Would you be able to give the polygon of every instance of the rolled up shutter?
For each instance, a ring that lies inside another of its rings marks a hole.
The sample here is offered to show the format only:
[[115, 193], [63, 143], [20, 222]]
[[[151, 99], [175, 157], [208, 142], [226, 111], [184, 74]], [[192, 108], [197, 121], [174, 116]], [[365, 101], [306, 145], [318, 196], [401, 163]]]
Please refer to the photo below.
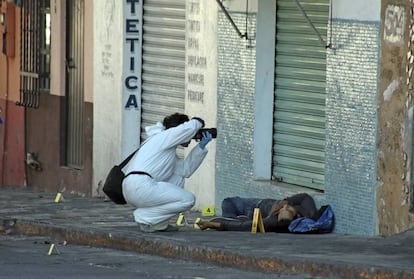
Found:
[[185, 0], [145, 0], [143, 6], [143, 30], [142, 55], [143, 59], [142, 64], [142, 101], [141, 132], [142, 142], [146, 137], [144, 129], [146, 125], [152, 125], [161, 120], [167, 115], [177, 112], [184, 113], [185, 86]]
[[326, 52], [325, 48], [305, 17], [306, 15], [326, 41], [327, 28], [329, 16], [329, 0], [299, 0], [306, 14], [305, 16], [294, 0], [278, 0], [277, 4], [275, 80], [274, 136], [273, 157], [273, 176], [280, 181], [323, 190], [324, 181], [325, 109]]

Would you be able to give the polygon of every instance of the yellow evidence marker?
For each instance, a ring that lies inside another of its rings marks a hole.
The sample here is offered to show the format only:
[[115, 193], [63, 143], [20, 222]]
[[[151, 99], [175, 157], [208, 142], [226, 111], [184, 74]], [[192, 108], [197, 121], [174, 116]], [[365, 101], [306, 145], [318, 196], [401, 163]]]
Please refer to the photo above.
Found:
[[262, 233], [266, 233], [265, 232], [263, 221], [260, 210], [259, 208], [255, 208], [254, 211], [252, 224], [251, 233], [256, 233], [257, 231], [257, 227], [259, 227], [259, 231]]
[[62, 195], [60, 192], [58, 192], [55, 198], [54, 202], [56, 203], [60, 202]]
[[48, 253], [48, 256], [52, 255], [54, 250], [56, 250], [56, 253], [59, 254], [60, 254], [57, 248], [57, 246], [55, 249], [55, 245], [53, 242], [50, 246]]
[[215, 207], [213, 206], [203, 206], [202, 211], [202, 216], [215, 216]]
[[183, 214], [184, 213], [179, 213], [179, 215], [177, 219], [176, 224], [178, 226], [184, 226], [185, 224], [185, 218]]
[[196, 219], [193, 226], [195, 230], [196, 229], [200, 229], [200, 228], [197, 223], [202, 219], [200, 218], [196, 218]]

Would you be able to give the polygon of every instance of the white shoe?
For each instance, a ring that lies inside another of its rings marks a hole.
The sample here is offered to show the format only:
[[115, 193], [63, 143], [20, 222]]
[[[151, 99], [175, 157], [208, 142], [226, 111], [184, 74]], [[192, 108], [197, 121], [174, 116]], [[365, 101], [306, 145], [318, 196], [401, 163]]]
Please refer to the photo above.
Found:
[[138, 223], [139, 227], [142, 232], [150, 233], [158, 231], [163, 231], [167, 229], [169, 224], [168, 220], [155, 224], [148, 224]]

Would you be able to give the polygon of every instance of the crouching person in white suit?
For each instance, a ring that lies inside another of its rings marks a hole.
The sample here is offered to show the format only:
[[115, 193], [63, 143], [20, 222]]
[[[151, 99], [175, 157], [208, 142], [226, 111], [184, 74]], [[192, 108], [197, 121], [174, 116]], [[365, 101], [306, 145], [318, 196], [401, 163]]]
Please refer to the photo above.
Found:
[[212, 138], [210, 133], [204, 132], [201, 140], [191, 151], [185, 159], [179, 159], [176, 154], [176, 149], [179, 145], [187, 147], [191, 140], [204, 125], [204, 121], [198, 117], [190, 120], [188, 115], [176, 113], [164, 118], [163, 123], [159, 122], [153, 126], [146, 127], [146, 131], [149, 137], [129, 162], [123, 169], [125, 174], [135, 171], [142, 173], [128, 175], [123, 182], [123, 194], [127, 203], [138, 208], [133, 212], [135, 221], [139, 224], [141, 230], [145, 232], [164, 231], [170, 231], [175, 229], [169, 224], [169, 219], [179, 213], [191, 209], [195, 202], [195, 196], [190, 192], [183, 189], [184, 179], [190, 177], [202, 163], [208, 151], [205, 147]]

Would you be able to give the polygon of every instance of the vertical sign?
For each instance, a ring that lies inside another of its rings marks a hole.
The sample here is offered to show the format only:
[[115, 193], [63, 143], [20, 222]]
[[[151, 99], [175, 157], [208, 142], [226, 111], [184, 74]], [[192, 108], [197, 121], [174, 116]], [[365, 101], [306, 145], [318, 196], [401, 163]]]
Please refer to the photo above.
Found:
[[123, 73], [122, 77], [123, 87], [123, 113], [122, 122], [123, 126], [122, 143], [122, 155], [124, 157], [139, 146], [141, 117], [141, 79], [142, 33], [142, 15], [143, 7], [142, 0], [124, 0], [124, 9], [123, 36], [124, 40], [123, 45]]

